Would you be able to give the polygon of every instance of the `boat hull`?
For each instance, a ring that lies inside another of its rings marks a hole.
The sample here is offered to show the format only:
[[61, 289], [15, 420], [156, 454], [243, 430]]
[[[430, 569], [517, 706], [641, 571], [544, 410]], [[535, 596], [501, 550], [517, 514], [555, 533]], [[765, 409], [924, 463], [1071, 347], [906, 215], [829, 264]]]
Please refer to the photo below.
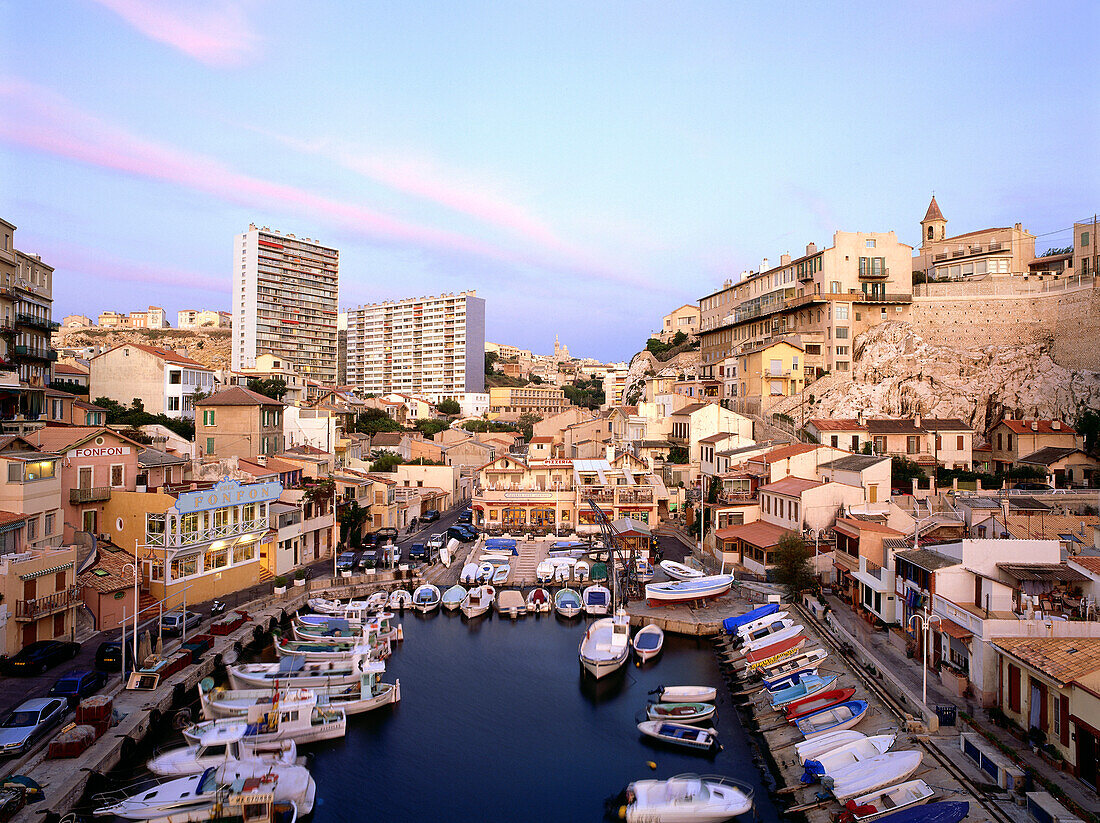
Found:
[[695, 579], [668, 583], [645, 584], [646, 601], [651, 606], [667, 605], [715, 598], [726, 594], [732, 586], [734, 579], [732, 575], [714, 575]]

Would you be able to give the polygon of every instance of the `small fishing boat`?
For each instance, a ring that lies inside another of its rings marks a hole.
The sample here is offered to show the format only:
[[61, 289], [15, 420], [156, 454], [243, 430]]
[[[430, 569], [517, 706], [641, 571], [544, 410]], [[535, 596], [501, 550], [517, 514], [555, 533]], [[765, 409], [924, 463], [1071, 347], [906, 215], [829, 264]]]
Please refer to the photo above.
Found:
[[621, 668], [629, 653], [629, 618], [625, 611], [619, 609], [614, 617], [597, 620], [588, 627], [579, 646], [579, 658], [584, 669], [595, 678], [599, 679]]
[[541, 583], [551, 582], [553, 580], [556, 568], [554, 564], [548, 560], [544, 560], [539, 562], [536, 568], [536, 580]]
[[793, 702], [787, 705], [783, 710], [785, 717], [790, 723], [800, 718], [849, 700], [855, 695], [855, 688], [849, 688], [825, 690]]
[[[741, 643], [759, 636], [769, 634], [794, 624], [794, 620], [789, 617], [787, 612], [778, 612], [741, 627], [730, 638], [735, 642]], [[775, 624], [779, 624], [777, 628]]]
[[377, 612], [386, 608], [389, 600], [389, 596], [387, 592], [383, 591], [376, 591], [367, 598], [367, 606], [370, 611]]
[[389, 596], [388, 605], [391, 610], [403, 611], [407, 608], [411, 607], [412, 603], [412, 595], [408, 590], [399, 588], [393, 591]]
[[800, 635], [804, 632], [804, 627], [800, 624], [796, 624], [791, 621], [781, 621], [790, 624], [771, 632], [748, 639], [735, 650], [724, 653], [727, 657], [732, 659], [746, 654], [751, 651]]
[[636, 656], [643, 662], [648, 660], [659, 654], [663, 646], [664, 636], [663, 630], [654, 624], [647, 624], [634, 635], [632, 643]]
[[815, 757], [803, 761], [805, 771], [802, 783], [812, 783], [827, 775], [831, 776], [852, 765], [875, 758], [888, 752], [896, 740], [896, 734], [882, 734], [853, 740], [831, 748]]
[[335, 686], [320, 686], [307, 689], [266, 688], [238, 689], [214, 688], [211, 678], [204, 678], [199, 685], [199, 697], [203, 715], [207, 720], [232, 717], [245, 718], [253, 706], [265, 707], [269, 710], [302, 701], [302, 694], [315, 696], [317, 706], [342, 709], [347, 715], [363, 713], [400, 700], [400, 684], [381, 683], [380, 677], [385, 671], [385, 664], [378, 660], [365, 663], [358, 683]]
[[501, 552], [483, 552], [478, 559], [479, 563], [486, 562], [493, 563], [494, 565], [502, 563], [509, 563], [511, 556], [509, 553]]
[[473, 587], [467, 594], [460, 607], [463, 614], [468, 618], [476, 617], [486, 613], [492, 604], [495, 596], [495, 589], [490, 585]]
[[441, 602], [444, 609], [452, 611], [460, 607], [467, 594], [466, 588], [459, 584], [455, 584], [446, 590], [442, 595]]
[[650, 582], [655, 576], [654, 568], [648, 559], [640, 557], [635, 559], [635, 575], [640, 582]]
[[774, 603], [770, 603], [755, 608], [743, 614], [725, 618], [723, 622], [723, 630], [730, 635], [736, 635], [741, 627], [748, 626], [780, 611], [780, 606]]
[[587, 581], [590, 573], [590, 564], [584, 560], [577, 560], [573, 567], [573, 577], [575, 581], [582, 582]]
[[491, 580], [494, 585], [502, 585], [506, 583], [511, 573], [511, 568], [509, 564], [506, 563], [495, 567]]
[[575, 564], [575, 560], [571, 558], [558, 558], [553, 561], [554, 567], [554, 581], [563, 583], [571, 579], [573, 572], [573, 568]]
[[121, 798], [115, 803], [97, 808], [91, 813], [97, 817], [115, 816], [132, 820], [147, 820], [173, 813], [184, 813], [191, 809], [209, 805], [216, 796], [218, 791], [217, 768], [211, 766], [200, 773], [159, 782], [152, 788]]
[[492, 564], [487, 562], [479, 564], [477, 572], [477, 581], [481, 583], [490, 583], [492, 580], [496, 570], [495, 566]]
[[661, 686], [649, 693], [657, 696], [659, 701], [667, 703], [680, 703], [713, 702], [717, 694], [716, 687], [688, 685], [690, 686]]
[[715, 751], [719, 748], [717, 732], [714, 728], [701, 728], [691, 725], [661, 720], [648, 720], [637, 723], [639, 731], [648, 736], [667, 743], [701, 751]]
[[683, 581], [693, 580], [706, 576], [705, 572], [672, 560], [661, 560], [659, 566], [671, 580]]
[[[890, 815], [892, 820], [895, 813], [921, 806], [935, 796], [935, 792], [924, 780], [915, 779], [886, 788], [863, 794], [848, 800], [844, 808], [854, 823], [862, 823], [880, 818], [884, 815]], [[916, 820], [924, 819], [918, 816]]]
[[611, 602], [610, 590], [606, 587], [601, 585], [594, 585], [586, 587], [582, 591], [582, 601], [585, 613], [591, 615], [600, 615], [607, 614], [609, 610]]
[[720, 823], [751, 811], [753, 807], [753, 789], [748, 784], [723, 776], [681, 774], [666, 780], [643, 780], [630, 783], [621, 795], [619, 818], [629, 823]]
[[740, 660], [735, 662], [742, 670], [749, 672], [768, 667], [785, 659], [797, 655], [800, 649], [809, 641], [804, 635], [800, 635], [768, 645], [759, 647], [750, 651]]
[[490, 537], [485, 540], [485, 549], [506, 554], [510, 556], [518, 556], [517, 542], [515, 538]]
[[645, 585], [646, 600], [650, 606], [667, 605], [678, 603], [691, 602], [720, 596], [728, 592], [734, 581], [733, 575], [721, 575], [700, 576], [689, 580], [679, 580], [662, 583], [649, 583]]
[[807, 670], [798, 670], [786, 674], [778, 675], [773, 678], [764, 677], [762, 681], [764, 689], [771, 692], [775, 692], [798, 684], [808, 678], [814, 677], [818, 676], [815, 671]]
[[554, 606], [556, 613], [565, 618], [570, 618], [578, 616], [581, 612], [583, 607], [580, 595], [574, 590], [567, 588], [562, 588], [554, 596]]
[[338, 661], [308, 661], [299, 656], [282, 657], [277, 663], [251, 663], [232, 665], [227, 668], [228, 678], [233, 688], [241, 689], [261, 687], [271, 688], [275, 683], [283, 687], [295, 687], [312, 688], [318, 686], [329, 686], [346, 685], [357, 682], [368, 655], [364, 653]]
[[496, 599], [496, 608], [498, 613], [514, 619], [527, 613], [526, 604], [521, 591], [514, 589], [507, 589], [499, 592]]
[[527, 611], [532, 614], [539, 613], [548, 613], [552, 607], [552, 599], [548, 590], [541, 587], [536, 587], [529, 592], [526, 599]]
[[343, 603], [338, 600], [327, 600], [323, 598], [311, 598], [307, 601], [307, 605], [316, 615], [296, 615], [303, 620], [310, 618], [321, 620], [332, 617], [343, 618], [353, 625], [360, 622], [368, 616], [371, 610], [367, 600], [354, 600]]
[[467, 584], [476, 583], [478, 579], [478, 565], [473, 563], [465, 564], [460, 574], [460, 583]]
[[868, 708], [867, 702], [862, 700], [854, 700], [836, 705], [805, 716], [796, 720], [794, 725], [805, 738], [810, 738], [828, 732], [852, 728], [858, 724], [865, 716]]
[[825, 734], [809, 739], [805, 739], [794, 745], [801, 764], [809, 759], [813, 759], [839, 746], [852, 741], [865, 739], [867, 736], [861, 732], [853, 730], [842, 730]]
[[292, 622], [291, 631], [294, 640], [314, 643], [343, 644], [355, 641], [365, 644], [370, 642], [369, 631], [364, 630], [362, 622], [355, 625], [343, 618], [333, 617], [324, 617], [319, 619], [314, 615], [306, 615], [301, 617], [295, 617]]
[[277, 632], [272, 632], [275, 639], [274, 647], [278, 657], [302, 657], [309, 661], [319, 662], [344, 660], [359, 655], [376, 657], [380, 652], [379, 646], [368, 646], [359, 639], [353, 637], [347, 642], [327, 642], [291, 640], [279, 636]]
[[922, 760], [922, 752], [915, 750], [889, 752], [839, 769], [834, 773], [825, 775], [822, 779], [822, 785], [832, 793], [841, 804], [854, 797], [905, 781], [919, 767]]
[[412, 595], [413, 606], [419, 613], [428, 613], [439, 607], [441, 600], [441, 594], [439, 588], [431, 584], [423, 584], [415, 589]]
[[834, 675], [824, 678], [815, 674], [790, 687], [773, 692], [768, 691], [772, 708], [778, 711], [783, 710], [788, 705], [822, 692], [829, 689], [836, 683], [838, 676]]
[[781, 676], [798, 672], [816, 672], [820, 665], [828, 656], [828, 651], [818, 648], [807, 651], [803, 650], [792, 657], [781, 658], [769, 664], [765, 664], [757, 670], [757, 674], [767, 681], [771, 681]]
[[233, 717], [202, 721], [183, 729], [183, 736], [191, 743], [199, 743], [206, 734], [220, 727], [235, 727], [243, 721], [247, 724], [245, 738], [258, 743], [265, 743], [288, 738], [294, 740], [298, 745], [343, 737], [346, 730], [346, 714], [343, 709], [319, 706], [316, 695], [311, 690], [299, 690], [296, 694], [281, 702], [254, 703], [248, 706], [243, 717]]
[[297, 763], [297, 747], [293, 738], [264, 743], [248, 740], [245, 736], [247, 728], [243, 722], [232, 726], [222, 726], [209, 733], [196, 744], [173, 748], [154, 756], [145, 766], [157, 776], [178, 776], [195, 774], [211, 767], [218, 767], [231, 763], [250, 763], [265, 766], [291, 766]]
[[711, 719], [715, 714], [715, 706], [710, 703], [649, 703], [646, 709], [646, 717], [651, 720], [666, 720], [681, 723], [694, 724]]

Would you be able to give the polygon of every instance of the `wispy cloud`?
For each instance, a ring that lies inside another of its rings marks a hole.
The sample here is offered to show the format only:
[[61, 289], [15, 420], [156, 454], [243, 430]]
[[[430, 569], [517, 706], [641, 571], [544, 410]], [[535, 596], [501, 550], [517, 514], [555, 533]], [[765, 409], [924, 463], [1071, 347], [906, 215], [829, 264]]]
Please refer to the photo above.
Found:
[[[167, 267], [153, 266], [115, 257], [100, 250], [52, 238], [37, 240], [30, 236], [31, 247], [48, 249], [48, 261], [62, 278], [89, 278], [88, 282], [102, 283], [107, 282], [136, 283], [180, 287], [183, 283], [190, 289], [209, 292], [228, 293], [230, 289], [229, 279], [222, 274], [213, 275]], [[63, 293], [79, 296], [80, 301], [95, 299], [87, 290], [67, 287]], [[103, 298], [117, 298], [117, 292], [102, 292]], [[88, 310], [86, 305], [82, 310]]]
[[227, 0], [108, 0], [92, 0], [116, 14], [147, 37], [170, 46], [207, 65], [218, 67], [235, 67], [251, 61], [259, 53], [260, 37], [248, 20], [244, 3]]

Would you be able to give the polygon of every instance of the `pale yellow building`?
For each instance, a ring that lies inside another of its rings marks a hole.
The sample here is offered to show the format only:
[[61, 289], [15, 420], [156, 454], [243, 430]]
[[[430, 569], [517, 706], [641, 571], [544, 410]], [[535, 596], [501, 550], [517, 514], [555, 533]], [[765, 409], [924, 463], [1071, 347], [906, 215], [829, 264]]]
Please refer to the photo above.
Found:
[[283, 421], [283, 404], [268, 397], [238, 386], [232, 386], [201, 400], [196, 406], [196, 440], [201, 456], [227, 457], [233, 455], [254, 461], [261, 457], [278, 454], [284, 450]]
[[678, 332], [682, 332], [690, 338], [695, 336], [699, 330], [700, 320], [700, 310], [698, 304], [686, 304], [663, 316], [661, 331], [656, 335], [663, 343], [668, 343]]
[[127, 407], [138, 398], [147, 412], [175, 417], [192, 418], [194, 414], [193, 394], [200, 392], [211, 393], [215, 384], [213, 371], [201, 363], [171, 349], [132, 343], [125, 343], [100, 354], [89, 361], [89, 389], [91, 397], [107, 397]]
[[783, 398], [799, 394], [804, 386], [803, 371], [805, 360], [803, 347], [788, 341], [778, 341], [745, 351], [738, 358], [736, 383], [738, 397], [758, 406], [764, 412], [774, 403]]
[[1028, 273], [1030, 263], [1035, 257], [1035, 236], [1023, 229], [1019, 222], [1012, 227], [989, 228], [953, 236], [946, 236], [946, 220], [934, 196], [921, 223], [922, 243], [912, 261], [912, 272], [925, 275], [929, 280], [948, 280], [981, 279], [994, 276], [1021, 276]]
[[75, 612], [82, 601], [75, 584], [77, 548], [30, 548], [24, 543], [25, 516], [0, 510], [0, 607], [0, 654], [12, 655], [31, 643], [41, 640], [72, 640], [75, 629]]
[[564, 392], [561, 388], [535, 385], [530, 385], [523, 387], [490, 387], [489, 413], [490, 419], [504, 418], [514, 420], [524, 413], [532, 413], [544, 418], [563, 412], [571, 405], [565, 397]]

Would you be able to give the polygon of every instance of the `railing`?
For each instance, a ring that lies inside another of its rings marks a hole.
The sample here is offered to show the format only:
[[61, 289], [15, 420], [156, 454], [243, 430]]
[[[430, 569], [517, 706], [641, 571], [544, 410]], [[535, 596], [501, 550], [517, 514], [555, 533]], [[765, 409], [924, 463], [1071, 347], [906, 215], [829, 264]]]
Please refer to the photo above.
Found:
[[645, 489], [633, 489], [619, 490], [617, 504], [620, 505], [633, 505], [635, 504], [648, 505], [652, 504], [654, 498], [652, 489], [647, 488]]
[[92, 487], [90, 488], [76, 488], [70, 489], [69, 498], [71, 504], [98, 502], [110, 500], [111, 496], [111, 487]]
[[23, 345], [16, 345], [14, 348], [16, 356], [33, 357], [46, 360], [56, 360], [56, 352], [46, 348], [40, 348]]
[[76, 586], [71, 586], [67, 589], [44, 597], [16, 601], [15, 620], [32, 621], [59, 611], [65, 610], [81, 602], [80, 592]]
[[178, 547], [195, 545], [215, 540], [235, 537], [244, 534], [265, 530], [270, 527], [268, 518], [259, 518], [251, 521], [244, 521], [223, 526], [178, 533], [146, 533], [146, 542], [147, 546], [168, 547]]
[[753, 493], [728, 492], [730, 493], [719, 493], [718, 498], [719, 503], [730, 505], [735, 504], [743, 504], [752, 503], [757, 500], [757, 495]]
[[962, 298], [982, 296], [1024, 296], [1053, 293], [1058, 293], [1093, 288], [1095, 277], [1091, 275], [1054, 276], [1048, 279], [1037, 275], [1025, 276], [1021, 273], [1012, 273], [1005, 276], [983, 279], [966, 279], [954, 281], [934, 281], [923, 284], [918, 284], [913, 287], [914, 296], [921, 297]]
[[17, 323], [45, 328], [51, 328], [51, 321], [47, 318], [24, 312], [20, 312], [15, 315]]
[[857, 277], [861, 280], [875, 280], [888, 279], [889, 275], [889, 268], [877, 269], [871, 268], [859, 272]]

